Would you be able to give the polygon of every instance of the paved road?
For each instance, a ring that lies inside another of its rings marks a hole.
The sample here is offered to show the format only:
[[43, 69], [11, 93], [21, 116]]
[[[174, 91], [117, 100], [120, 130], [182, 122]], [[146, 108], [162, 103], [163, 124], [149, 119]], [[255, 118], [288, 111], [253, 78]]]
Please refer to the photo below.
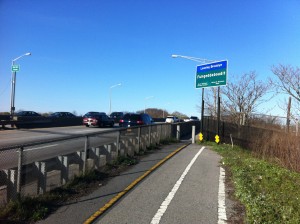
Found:
[[[117, 129], [119, 127], [111, 128], [87, 128], [83, 126], [72, 126], [70, 127], [42, 128], [43, 129], [18, 129], [1, 131], [0, 140], [0, 149], [4, 147], [29, 143], [46, 141], [52, 139], [64, 137], [68, 137], [85, 134], [96, 133], [96, 132], [101, 133], [105, 131]], [[56, 157], [58, 155], [63, 155], [83, 150], [85, 145], [85, 137], [64, 141], [59, 141], [48, 144], [40, 144], [24, 148], [23, 159], [23, 164], [29, 164], [35, 161], [40, 161]], [[15, 148], [10, 150], [0, 151], [0, 170], [13, 168], [17, 166], [18, 162], [18, 155], [17, 148]], [[103, 134], [89, 139], [89, 146], [93, 147], [114, 142], [117, 137], [117, 132], [110, 132], [112, 133]]]
[[[114, 130], [111, 128], [87, 128], [84, 126], [69, 126], [67, 127], [56, 127], [48, 128], [26, 129], [17, 129], [5, 130], [1, 130], [0, 135], [0, 148], [12, 145], [28, 143], [39, 141], [47, 140], [55, 138], [65, 137], [69, 137], [74, 135], [87, 134], [110, 130]], [[113, 127], [118, 129], [118, 126]]]
[[90, 195], [84, 197], [74, 202], [69, 203], [62, 207], [56, 212], [40, 223], [44, 224], [49, 223], [83, 223], [88, 220], [88, 223], [140, 223], [173, 223], [223, 223], [221, 219], [225, 215], [218, 212], [224, 212], [225, 209], [219, 201], [224, 195], [224, 188], [223, 193], [219, 194], [220, 170], [220, 156], [207, 148], [192, 144], [187, 146], [145, 178], [107, 210], [99, 217], [95, 220], [92, 216], [97, 211], [106, 210], [102, 208], [109, 203], [129, 185], [168, 155], [186, 143], [179, 143], [172, 145], [165, 146], [160, 150], [155, 152], [142, 159], [140, 163], [118, 176], [110, 180], [106, 185], [102, 186]]

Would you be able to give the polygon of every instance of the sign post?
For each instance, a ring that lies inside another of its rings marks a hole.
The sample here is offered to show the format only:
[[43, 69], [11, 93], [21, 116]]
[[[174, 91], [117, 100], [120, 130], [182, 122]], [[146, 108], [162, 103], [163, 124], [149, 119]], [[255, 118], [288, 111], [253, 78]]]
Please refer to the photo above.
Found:
[[204, 64], [197, 66], [196, 78], [195, 82], [196, 88], [202, 88], [202, 101], [201, 126], [201, 132], [203, 132], [203, 128], [204, 106], [204, 88], [211, 87], [218, 87], [218, 116], [217, 129], [218, 143], [219, 141], [220, 132], [219, 134], [220, 124], [220, 86], [225, 86], [227, 83], [227, 67], [228, 61], [226, 60], [222, 60], [224, 61], [217, 61], [212, 63]]

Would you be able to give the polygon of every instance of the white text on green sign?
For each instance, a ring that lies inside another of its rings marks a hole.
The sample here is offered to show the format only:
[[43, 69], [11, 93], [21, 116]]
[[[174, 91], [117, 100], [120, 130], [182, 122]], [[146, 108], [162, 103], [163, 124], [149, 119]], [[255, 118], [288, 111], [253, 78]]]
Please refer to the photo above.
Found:
[[20, 67], [19, 65], [12, 65], [12, 72], [18, 72]]
[[196, 88], [202, 88], [209, 87], [222, 86], [227, 84], [227, 60], [223, 60], [225, 61], [220, 61], [202, 65], [198, 66], [197, 65], [196, 82]]

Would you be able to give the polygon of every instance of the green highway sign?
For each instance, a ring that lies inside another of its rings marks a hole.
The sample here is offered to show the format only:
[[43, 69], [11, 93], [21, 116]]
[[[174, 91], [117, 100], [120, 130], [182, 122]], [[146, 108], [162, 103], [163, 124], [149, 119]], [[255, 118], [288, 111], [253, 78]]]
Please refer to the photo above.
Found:
[[198, 66], [197, 65], [196, 82], [196, 88], [203, 88], [210, 87], [223, 86], [227, 84], [227, 64], [228, 64], [227, 60], [222, 60], [224, 61], [220, 61], [202, 65]]
[[19, 65], [12, 65], [12, 72], [18, 72], [20, 67]]

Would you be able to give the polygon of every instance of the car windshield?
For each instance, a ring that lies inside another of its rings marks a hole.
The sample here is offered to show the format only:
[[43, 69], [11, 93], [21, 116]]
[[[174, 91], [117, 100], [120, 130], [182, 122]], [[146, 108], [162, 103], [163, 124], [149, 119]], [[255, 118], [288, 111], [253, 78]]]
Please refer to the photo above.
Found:
[[84, 117], [93, 116], [98, 116], [103, 114], [104, 113], [96, 112], [88, 112], [88, 113], [84, 115]]
[[124, 116], [124, 120], [139, 120], [140, 119], [140, 115], [138, 114], [127, 114]]

